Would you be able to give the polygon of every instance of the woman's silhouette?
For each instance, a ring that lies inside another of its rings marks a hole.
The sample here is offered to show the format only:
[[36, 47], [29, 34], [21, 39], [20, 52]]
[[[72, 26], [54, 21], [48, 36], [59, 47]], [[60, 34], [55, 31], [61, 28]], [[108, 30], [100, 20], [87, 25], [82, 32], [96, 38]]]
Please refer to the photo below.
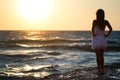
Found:
[[[112, 30], [112, 28], [108, 21], [104, 19], [105, 17], [105, 15], [104, 10], [100, 9], [98, 9], [96, 13], [96, 20], [93, 20], [92, 29], [92, 37], [93, 35], [92, 43], [92, 47], [94, 50], [96, 54], [96, 58], [98, 69], [100, 74], [103, 74], [104, 72], [104, 56], [103, 58], [104, 54], [104, 50], [107, 44], [106, 38], [109, 36]], [[108, 27], [109, 30], [106, 34], [105, 32], [105, 28]]]

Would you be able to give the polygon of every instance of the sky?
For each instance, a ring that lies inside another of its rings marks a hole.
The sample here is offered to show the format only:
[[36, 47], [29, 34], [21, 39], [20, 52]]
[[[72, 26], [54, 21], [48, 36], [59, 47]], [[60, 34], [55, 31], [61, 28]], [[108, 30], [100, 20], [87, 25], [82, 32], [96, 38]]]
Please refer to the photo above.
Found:
[[120, 30], [120, 0], [0, 0], [0, 30], [91, 30], [92, 22], [95, 18], [96, 20], [96, 11], [99, 9], [103, 9], [105, 12], [105, 19], [107, 19], [109, 21], [113, 28], [113, 30]]

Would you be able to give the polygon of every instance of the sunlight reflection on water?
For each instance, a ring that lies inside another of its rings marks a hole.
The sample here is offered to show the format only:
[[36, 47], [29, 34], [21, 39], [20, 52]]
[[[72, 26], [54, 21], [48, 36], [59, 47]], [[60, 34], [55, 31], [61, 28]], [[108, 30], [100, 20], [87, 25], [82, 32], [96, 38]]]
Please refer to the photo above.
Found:
[[[20, 68], [14, 68], [10, 67], [6, 64], [7, 67], [6, 66], [7, 70], [6, 68], [6, 72], [3, 73], [8, 76], [17, 76], [21, 77], [26, 76], [41, 77], [41, 78], [49, 75], [51, 73], [43, 71], [39, 72], [39, 70], [46, 67], [50, 67], [52, 65], [43, 65], [37, 66], [31, 67], [33, 66], [25, 65], [24, 67]], [[34, 72], [35, 71], [37, 72]]]

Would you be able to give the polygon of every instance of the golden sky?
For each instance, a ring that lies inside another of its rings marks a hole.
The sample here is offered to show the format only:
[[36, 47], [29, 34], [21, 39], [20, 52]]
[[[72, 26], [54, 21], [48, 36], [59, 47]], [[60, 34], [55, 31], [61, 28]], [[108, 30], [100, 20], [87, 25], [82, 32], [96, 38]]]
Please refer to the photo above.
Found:
[[0, 0], [0, 30], [91, 30], [92, 20], [96, 18], [95, 12], [96, 14], [97, 9], [101, 8], [104, 9], [106, 16], [105, 16], [108, 21], [109, 21], [113, 28], [113, 30], [120, 30], [120, 0]]

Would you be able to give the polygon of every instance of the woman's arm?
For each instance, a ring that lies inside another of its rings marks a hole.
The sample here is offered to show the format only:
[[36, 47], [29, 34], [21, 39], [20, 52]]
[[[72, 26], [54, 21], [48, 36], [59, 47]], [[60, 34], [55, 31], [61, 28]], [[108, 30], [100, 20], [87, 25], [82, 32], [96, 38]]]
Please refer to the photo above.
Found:
[[106, 25], [109, 29], [108, 33], [104, 35], [107, 37], [109, 36], [112, 31], [112, 28], [109, 22], [107, 21], [106, 20]]
[[92, 33], [92, 36], [95, 37], [96, 36], [94, 31], [95, 23], [95, 19], [92, 24], [92, 31], [91, 29]]

